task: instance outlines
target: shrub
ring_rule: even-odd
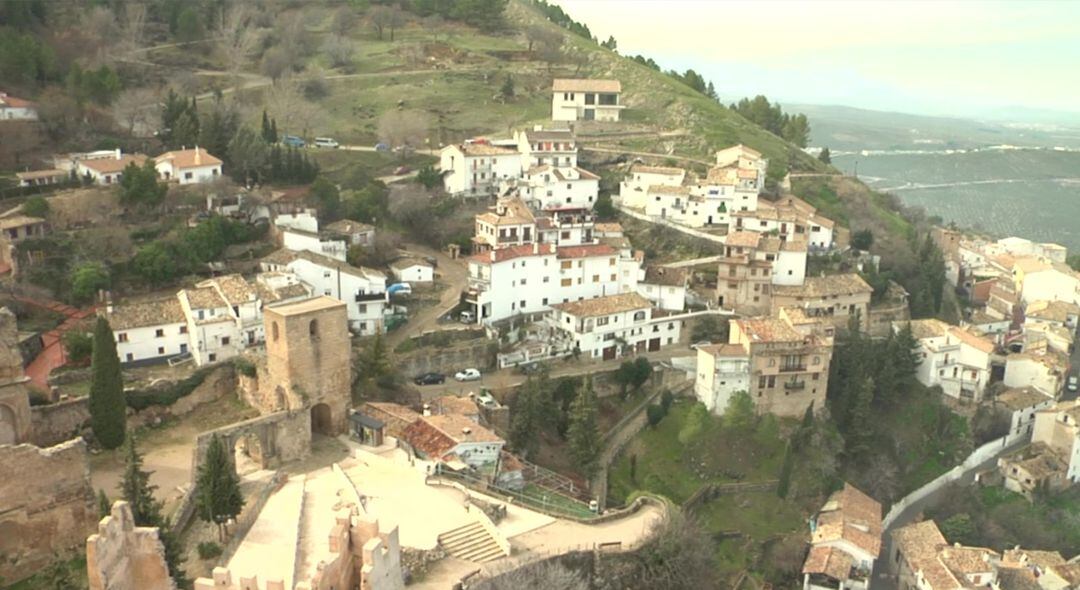
[[[666,415],[666,412],[663,406],[656,404],[650,404],[646,409],[646,413],[648,422],[651,427],[654,427],[659,424]]]
[[[93,339],[91,335],[87,333],[76,331],[69,331],[64,334],[64,344],[67,360],[72,363],[79,364],[86,362],[91,356],[93,348]]]
[[[257,372],[254,364],[246,358],[242,357],[237,357],[233,359],[233,364],[237,371],[241,374],[248,377],[255,377]]]
[[[223,550],[221,546],[214,542],[200,542],[197,546],[197,551],[200,559],[207,560],[216,558],[223,554]]]
[[[45,198],[41,196],[33,196],[26,200],[23,205],[23,212],[27,215],[33,217],[45,218],[48,214],[50,210],[49,204]]]
[[[142,410],[154,405],[169,406],[181,398],[187,396],[196,388],[203,383],[206,377],[216,367],[203,367],[184,379],[166,388],[157,390],[129,392],[126,399],[128,407],[137,410]]]

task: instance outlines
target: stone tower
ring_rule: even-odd
[[[332,435],[345,432],[351,397],[351,346],[347,323],[346,303],[325,296],[264,309],[267,358],[267,380],[259,385],[263,400],[272,400],[275,406],[293,411],[304,409],[311,413],[311,432]]]
[[[23,368],[18,339],[17,322],[15,315],[4,307],[0,312],[0,445],[11,444],[19,444],[28,441],[30,437],[31,415],[29,403],[27,384],[29,380],[26,376]]]

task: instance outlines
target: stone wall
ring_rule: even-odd
[[[283,463],[304,458],[310,453],[311,431],[311,421],[309,412],[303,410],[295,412],[280,412],[239,422],[217,429],[201,433],[196,440],[196,447],[193,451],[192,474],[197,474],[199,466],[212,437],[218,436],[224,439],[227,449],[233,449],[237,441],[243,438],[249,438],[253,441],[257,441],[262,468],[269,469],[280,467]]]
[[[49,448],[39,448],[29,444],[0,446],[0,515],[0,577],[10,583],[29,576],[53,561],[55,554],[81,548],[84,540],[94,529],[98,519],[94,493],[90,483],[88,457],[85,443],[80,438]]]
[[[429,347],[395,357],[395,361],[404,376],[409,379],[427,372],[438,372],[450,375],[463,369],[473,367],[483,370],[491,367],[494,360],[494,356],[489,349],[490,341],[486,339],[478,339],[460,343],[450,347],[436,349]]]
[[[176,585],[169,575],[164,555],[164,547],[159,537],[159,530],[155,527],[136,527],[130,507],[126,501],[116,501],[112,507],[111,514],[103,518],[98,525],[98,532],[88,537],[86,551],[89,588],[93,590],[175,590]]]
[[[32,418],[31,442],[40,447],[51,446],[78,436],[89,422],[90,416],[88,406],[88,398],[82,397],[41,406],[35,406],[31,408]]]
[[[891,329],[892,322],[905,322],[910,320],[910,309],[906,301],[900,301],[896,302],[885,302],[879,305],[871,306],[869,312],[868,333],[874,337],[886,337]]]

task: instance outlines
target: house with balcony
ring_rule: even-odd
[[[773,293],[782,286],[799,287],[804,283],[807,256],[806,243],[794,240],[782,241],[776,237],[749,231],[736,231],[726,235],[721,259],[718,264],[717,284],[715,293],[718,306],[747,314],[767,314],[773,304]]]
[[[598,196],[599,176],[579,167],[562,167],[550,165],[540,165],[527,169],[516,184],[520,197],[536,210],[592,209]]]
[[[512,147],[499,145],[484,139],[476,139],[444,147],[440,152],[440,168],[442,172],[444,190],[451,195],[478,196],[488,196],[497,194],[500,184],[519,177],[523,169],[523,158],[521,153]],[[577,165],[575,156],[573,165]]]
[[[760,317],[731,320],[729,324],[729,344],[740,345],[748,351],[750,360],[749,393],[759,413],[771,413],[779,416],[794,417],[802,416],[811,404],[816,408],[824,408],[833,344],[833,331],[828,324],[808,317],[799,309],[784,309],[774,317]],[[721,413],[727,409],[716,407]]]
[[[309,251],[291,251],[282,249],[263,258],[259,263],[262,270],[268,272],[288,272],[310,287],[314,295],[332,297],[346,303],[349,327],[354,333],[365,335],[373,334],[384,329],[383,318],[387,304],[386,275],[376,270],[364,267],[356,267],[342,261]]]
[[[822,508],[810,521],[810,550],[802,569],[804,590],[868,590],[872,577],[874,564],[881,551],[883,530],[881,504],[846,482],[842,489],[832,494]]]
[[[620,104],[621,84],[618,80],[596,79],[554,79],[552,87],[552,121],[575,121],[579,120],[617,122],[624,105]]]
[[[998,394],[993,401],[994,406],[1001,408],[1011,416],[1009,433],[1013,435],[1021,435],[1025,433],[1032,433],[1034,429],[1036,412],[1053,407],[1055,401],[1054,397],[1033,387],[1022,387],[1018,388],[1010,388]]]
[[[991,340],[977,335],[964,328],[952,326],[935,318],[893,323],[893,329],[898,332],[906,323],[918,343],[916,351],[921,360],[916,370],[916,379],[926,387],[940,387],[943,393],[955,399],[969,401],[980,401],[989,382],[991,367],[990,360],[995,348]]]
[[[514,141],[521,156],[521,166],[518,173],[522,170],[527,170],[535,167],[548,165],[556,167],[571,168],[578,166],[576,139],[571,131],[564,129],[544,129],[539,125],[530,130],[521,130],[514,133]]]
[[[598,243],[594,232],[595,222],[590,208],[573,208],[567,207],[542,212],[536,219],[536,238],[541,243],[555,244],[559,246],[578,246]]]
[[[721,343],[697,347],[697,357],[695,385],[695,395],[711,413],[720,415],[724,413],[735,393],[742,391],[750,392],[750,355],[748,347],[743,343]]]
[[[810,253],[825,253],[831,251],[834,246],[833,230],[835,225],[833,221],[819,214],[815,208],[804,201],[793,196],[787,196],[776,202],[758,201],[755,209],[746,211],[741,210],[732,212],[733,226],[734,231],[748,230],[774,234],[782,240],[793,239],[807,242]]]
[[[858,327],[864,332],[869,329],[870,305],[873,289],[856,273],[805,277],[803,284],[791,285],[776,284],[772,290],[771,307],[774,313],[781,307],[801,307],[808,316],[819,318],[830,324],[837,330],[847,330],[853,318],[857,318]]]
[[[536,220],[533,213],[523,200],[517,197],[505,197],[499,199],[495,205],[488,211],[475,216],[475,231],[472,239],[474,251],[480,253],[511,246],[530,244],[537,240],[536,233]]]
[[[764,158],[761,152],[742,144],[738,144],[724,149],[718,150],[715,154],[715,166],[721,168],[732,167],[738,169],[751,169],[757,172],[756,184],[759,191],[764,188],[764,182],[768,167],[768,159]]]
[[[572,350],[587,358],[610,360],[634,353],[655,352],[663,347],[680,343],[681,320],[670,319],[655,311],[649,301],[637,293],[633,292],[555,304],[551,306],[554,312],[549,318],[550,326],[554,329],[553,343],[562,350]]]
[[[1080,308],[1077,304],[1064,301],[1043,301],[1029,302],[1024,311],[1024,318],[1025,326],[1030,322],[1039,322],[1066,329],[1072,332],[1076,331],[1080,317]]]

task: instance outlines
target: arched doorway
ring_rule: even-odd
[[[264,464],[263,451],[261,442],[256,434],[252,433],[247,433],[238,438],[234,445],[233,452],[234,464],[237,475],[242,476],[262,469]]]
[[[313,434],[320,434],[330,436],[334,435],[332,412],[329,406],[325,403],[319,403],[312,407],[311,412],[311,430]]]
[[[14,411],[6,405],[0,405],[0,445],[11,444],[16,444],[16,417]]]

